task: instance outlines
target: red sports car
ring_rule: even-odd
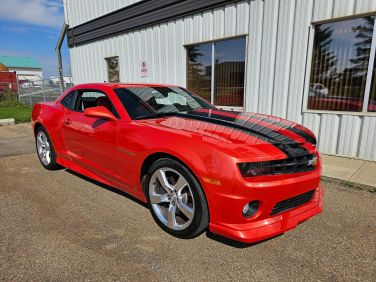
[[[82,84],[72,88],[55,101],[36,104],[32,112],[33,127],[38,155],[42,165],[48,169],[67,168],[93,179],[122,190],[147,203],[154,219],[164,231],[181,238],[193,238],[208,229],[212,232],[241,242],[253,242],[266,239],[282,233],[322,211],[323,193],[320,183],[321,167],[320,157],[316,149],[316,139],[312,132],[298,124],[272,116],[219,110],[203,99],[178,86],[154,84]]]

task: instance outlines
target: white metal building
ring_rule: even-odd
[[[318,137],[320,152],[372,160],[376,160],[376,69],[375,64],[376,30],[374,26],[376,11],[376,0],[253,0],[249,1],[197,0],[147,0],[141,1],[119,0],[65,0],[65,21],[69,25],[68,42],[70,49],[73,83],[113,81],[170,83],[185,86],[219,106],[275,115],[301,123],[311,129]]]

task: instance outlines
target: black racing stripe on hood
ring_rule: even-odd
[[[245,113],[244,116],[255,119],[265,122],[270,123],[268,124],[279,126],[284,128],[298,135],[303,138],[308,142],[314,145],[316,145],[317,141],[315,137],[300,129],[295,127],[290,126],[284,123],[278,122],[276,121],[262,116]]]
[[[290,127],[290,126],[286,128],[286,129],[296,134],[305,139],[305,140],[313,145],[316,145],[317,141],[315,137],[312,136],[306,132],[300,129],[295,127]],[[271,123],[272,124],[274,124],[272,120]]]
[[[316,145],[317,142],[316,138],[303,130],[289,125],[285,123],[279,122],[259,115],[255,115],[247,113],[243,113],[238,111],[217,110],[217,112],[223,112],[240,115],[250,118],[259,120],[270,124],[271,125],[275,125],[290,131],[303,138],[308,142],[314,145]],[[231,119],[236,119],[234,118],[228,117]]]
[[[317,141],[315,137],[309,134],[303,130],[295,127],[289,126],[288,124],[276,121],[259,115],[255,115],[247,113],[244,113],[236,111],[230,111],[218,110],[219,112],[222,111],[228,113],[235,114],[254,119],[268,123],[271,125],[275,125],[290,131],[303,138],[308,142],[314,145],[316,145]]]
[[[182,113],[175,115],[179,117],[193,119],[203,121],[239,130],[256,137],[262,140],[272,144],[275,146],[289,157],[294,158],[299,156],[303,156],[309,154],[309,153],[305,148],[301,147],[299,143],[284,135],[283,135],[276,131],[265,126],[254,123],[248,121],[222,115],[200,112],[196,112],[192,111],[192,112],[186,114]]]

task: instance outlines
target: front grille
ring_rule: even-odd
[[[283,174],[290,173],[305,172],[314,170],[315,167],[311,163],[314,158],[316,158],[316,156],[312,154],[307,155],[293,158],[289,158],[281,160],[271,161],[269,165],[265,165],[262,167],[270,167],[272,170],[272,174]]]
[[[283,201],[277,203],[273,209],[271,213],[271,215],[273,215],[286,211],[295,207],[297,207],[312,200],[315,190],[312,190],[308,192]]]
[[[241,172],[244,177],[264,175],[271,175],[288,174],[302,172],[306,172],[313,171],[317,163],[317,159],[316,155],[312,154],[309,154],[297,157],[292,157],[284,159],[278,160],[257,162],[239,163],[238,166]]]

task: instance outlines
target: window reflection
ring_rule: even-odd
[[[374,15],[369,17],[359,18],[331,23],[322,24],[315,26],[315,36],[310,79],[308,103],[308,109],[346,111],[362,111],[363,103],[372,38],[374,19]]]
[[[206,44],[191,46],[187,47],[187,59],[188,63],[187,70],[187,85],[190,90],[208,101],[211,101],[211,82],[212,60],[212,44],[208,43],[210,44]]]
[[[219,106],[243,106],[245,70],[245,56],[246,40],[244,36],[240,38],[218,41],[211,43],[191,46],[187,47],[187,59],[188,63],[187,70],[187,81],[188,89],[199,95],[205,99]],[[214,46],[214,52],[215,66],[212,65],[212,60],[213,48]],[[214,101],[211,100],[211,93],[213,93]],[[212,83],[214,83],[214,89],[211,88]],[[214,82],[211,81],[214,76]]]
[[[372,81],[370,94],[368,106],[368,111],[371,112],[376,112],[376,58],[375,58],[372,75]],[[376,54],[375,55],[376,57]]]
[[[244,88],[245,64],[245,37],[236,39],[221,41],[215,43],[215,81],[214,104],[224,106],[243,106]]]

